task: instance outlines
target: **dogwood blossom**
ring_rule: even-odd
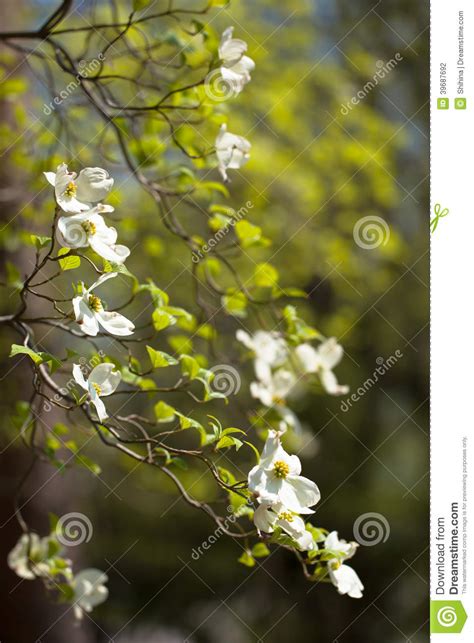
[[[57,167],[56,172],[44,172],[45,177],[50,184],[54,186],[56,200],[58,204],[64,212],[76,214],[80,212],[89,210],[93,204],[98,203],[106,197],[112,188],[114,181],[104,169],[96,167],[87,167],[80,171],[79,176],[74,172],[69,172],[67,164],[63,163]]]
[[[249,57],[243,54],[247,51],[247,43],[242,40],[233,38],[233,26],[226,28],[222,35],[218,51],[220,59],[222,63],[220,70],[222,77],[232,88],[236,94],[240,93],[245,85],[251,80],[250,73],[255,67],[254,61]]]
[[[297,381],[295,374],[291,371],[285,368],[280,368],[275,371],[267,373],[260,381],[250,383],[250,389],[251,395],[262,402],[265,406],[280,405],[284,402],[287,396]]]
[[[301,471],[301,463],[297,455],[289,455],[281,446],[280,433],[270,429],[259,464],[252,468],[248,475],[248,489],[256,494],[258,501],[269,504],[280,503],[290,511],[298,514],[303,513],[314,513],[310,508],[320,500],[320,493],[316,483],[300,475]]]
[[[114,370],[114,365],[110,363],[102,363],[95,367],[91,372],[87,380],[85,379],[80,366],[74,363],[72,371],[74,379],[84,390],[88,391],[91,403],[93,404],[97,412],[98,417],[101,422],[106,419],[108,415],[104,404],[100,398],[111,394],[115,391],[121,380],[121,375],[119,371]]]
[[[304,521],[298,514],[287,509],[280,502],[273,505],[266,503],[261,503],[254,513],[254,523],[259,530],[264,532],[271,533],[274,531],[275,527],[279,527],[289,535],[297,543],[298,547],[301,551],[307,551],[314,548],[315,544],[311,533],[306,529]]]
[[[58,238],[61,245],[72,249],[82,248],[90,246],[98,255],[111,262],[118,264],[122,264],[130,254],[130,250],[125,245],[117,245],[117,232],[115,228],[107,226],[100,212],[112,212],[114,207],[101,204],[85,212],[69,216],[60,217],[58,221]]]
[[[215,142],[215,148],[218,161],[218,168],[224,180],[228,182],[227,169],[238,169],[247,162],[250,157],[251,144],[248,140],[241,136],[227,132],[227,128],[226,124],[222,124]]]
[[[348,543],[344,540],[339,540],[337,530],[329,533],[325,540],[324,548],[337,553],[342,554],[336,558],[330,559],[327,564],[330,578],[340,594],[346,594],[353,598],[361,598],[364,587],[357,574],[350,566],[344,564],[344,561],[350,558],[355,554],[358,544],[354,542]]]
[[[72,585],[74,592],[74,612],[77,619],[82,619],[84,612],[90,613],[96,606],[104,602],[107,598],[109,593],[105,584],[108,580],[107,575],[99,569],[89,568],[81,571],[75,576]]]
[[[35,532],[28,534],[23,534],[8,555],[7,561],[10,568],[20,577],[25,579],[32,580],[37,577],[47,577],[49,569],[48,561],[49,555],[49,545],[50,541],[49,537],[40,538]]]
[[[268,375],[271,368],[280,366],[284,363],[288,356],[288,348],[286,342],[280,333],[274,331],[270,332],[266,331],[258,331],[251,335],[240,328],[236,333],[236,338],[254,353],[254,366],[256,375],[260,379],[265,379]]]
[[[295,348],[295,354],[298,362],[304,373],[317,373],[325,390],[332,395],[340,395],[345,394],[349,391],[349,387],[344,385],[339,385],[336,377],[332,370],[341,360],[344,352],[342,346],[338,344],[336,338],[332,337],[321,343],[317,349],[306,343],[301,344]]]
[[[135,327],[132,322],[122,315],[117,312],[105,311],[101,299],[91,292],[96,288],[108,280],[117,276],[117,273],[112,272],[104,274],[90,287],[87,290],[82,282],[82,294],[76,297],[72,300],[76,320],[85,334],[92,336],[97,336],[100,326],[106,331],[113,335],[122,336],[132,335]]]

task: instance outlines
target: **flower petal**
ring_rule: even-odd
[[[89,238],[89,246],[100,256],[109,261],[116,264],[123,264],[130,254],[130,250],[126,246],[120,245],[108,244],[97,235],[95,235]]]
[[[114,181],[104,169],[96,167],[87,167],[81,171],[76,181],[77,189],[77,195],[78,199],[93,203],[97,203],[106,197],[112,188]]]
[[[122,336],[127,336],[133,334],[135,326],[132,322],[118,312],[111,312],[102,310],[96,313],[96,316],[99,323],[106,331],[113,335]]]
[[[44,175],[46,179],[53,187],[55,186],[56,174],[57,173],[53,172],[49,171],[50,172],[43,172]]]
[[[101,275],[88,290],[88,291],[92,291],[93,290],[104,283],[108,280],[117,277],[118,273],[114,272],[109,272]]]
[[[85,390],[88,390],[88,385],[86,380],[84,377],[81,367],[77,364],[73,364],[72,373],[73,377],[76,382],[80,386]]]
[[[334,395],[343,395],[349,393],[349,387],[345,385],[339,385],[339,384],[335,375],[331,370],[325,370],[327,369],[321,371],[320,376],[321,382],[324,388],[329,394]]]
[[[269,510],[270,505],[263,503],[255,510],[253,518],[255,526],[261,531],[268,533],[272,533],[274,530],[274,526],[278,519],[276,514]]]
[[[357,574],[350,566],[345,565],[341,565],[336,569],[332,569],[330,560],[328,564],[330,578],[340,594],[344,595],[345,594],[353,598],[361,598],[364,587]]]
[[[306,513],[306,510],[316,504],[320,499],[320,493],[318,487],[313,481],[301,476],[288,476],[284,481],[279,494],[280,501],[291,510],[297,513]]]
[[[321,362],[319,354],[315,348],[309,344],[303,343],[295,348],[295,354],[299,364],[302,369],[304,373],[315,373],[320,368]]]
[[[97,392],[92,383],[89,383],[89,391],[91,402],[94,406],[96,410],[98,417],[99,421],[102,422],[108,417],[108,414],[105,405],[100,398]]]
[[[111,363],[103,363],[96,366],[91,372],[89,376],[89,383],[98,385],[101,389],[100,393],[100,397],[109,395],[115,391],[122,378],[121,373],[117,370],[115,370],[115,365]]]
[[[57,224],[58,239],[62,246],[72,248],[77,248],[86,247],[89,245],[88,236],[84,226],[83,225],[87,218],[87,213],[84,213],[75,215],[60,217]]]
[[[342,359],[344,351],[341,345],[337,341],[336,337],[332,337],[321,343],[318,349],[318,352],[323,368],[328,369],[333,369]]]
[[[68,171],[67,165],[64,163],[58,166],[55,178],[55,191],[56,201],[63,211],[70,213],[78,213],[90,209],[90,204],[86,202],[81,202],[77,197],[77,186],[75,180],[76,174]],[[72,194],[68,195],[67,193],[67,189],[71,184],[75,189]]]

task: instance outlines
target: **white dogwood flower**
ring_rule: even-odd
[[[119,336],[125,336],[133,334],[135,326],[132,322],[122,315],[117,312],[112,312],[104,310],[102,300],[91,292],[96,288],[108,280],[117,276],[117,273],[110,272],[102,275],[90,288],[86,289],[82,282],[82,294],[76,297],[72,300],[76,320],[85,334],[92,336],[97,336],[100,327],[111,334]]]
[[[345,385],[340,385],[332,369],[341,361],[344,352],[342,346],[338,344],[336,338],[332,337],[321,343],[317,349],[306,343],[301,344],[295,348],[295,352],[296,358],[304,373],[317,373],[325,390],[332,395],[342,395],[348,393],[349,387]]]
[[[58,204],[64,212],[76,214],[80,212],[89,210],[93,204],[98,203],[106,197],[112,188],[114,181],[104,169],[95,167],[87,167],[80,171],[79,176],[74,172],[69,172],[67,164],[63,163],[57,167],[57,172],[43,172],[49,183],[54,186],[56,200]]]
[[[306,529],[304,521],[298,514],[287,509],[280,502],[273,505],[266,503],[261,503],[254,513],[254,523],[259,530],[268,533],[272,533],[276,527],[280,527],[284,531],[297,543],[298,547],[301,551],[307,551],[314,548],[315,544],[311,533]]]
[[[48,577],[49,566],[47,562],[49,556],[49,545],[50,539],[47,537],[41,538],[34,532],[29,534],[23,534],[8,555],[7,561],[10,568],[20,577],[25,579],[32,580],[37,577]]]
[[[77,619],[83,619],[83,612],[89,613],[98,605],[104,602],[108,596],[108,590],[105,584],[108,580],[107,575],[99,569],[89,568],[81,571],[75,576],[72,585],[74,592],[74,612]]]
[[[82,248],[90,246],[98,255],[115,264],[122,264],[130,254],[130,250],[125,245],[117,245],[117,232],[115,228],[107,226],[103,217],[98,213],[113,211],[113,206],[99,205],[85,212],[69,216],[60,217],[58,221],[58,238],[61,245],[72,249]]]
[[[266,441],[259,464],[252,468],[248,476],[248,484],[249,490],[256,494],[259,501],[270,504],[280,503],[286,507],[289,511],[297,513],[314,513],[309,508],[317,503],[320,499],[320,493],[316,483],[300,475],[301,471],[301,463],[297,455],[290,455],[282,448],[279,432],[270,430]]]
[[[256,374],[258,378],[263,380],[268,377],[271,368],[280,366],[284,363],[288,356],[288,348],[285,340],[278,332],[258,331],[251,335],[240,328],[236,333],[236,338],[254,353],[254,365]]]
[[[247,162],[250,157],[251,144],[248,140],[241,136],[227,132],[227,126],[222,124],[215,143],[215,148],[218,161],[218,168],[224,180],[228,182],[227,169],[238,169]]]
[[[330,559],[327,563],[330,578],[340,594],[346,594],[353,598],[361,598],[364,587],[357,574],[350,566],[344,564],[344,561],[352,557],[355,553],[358,546],[355,542],[348,543],[344,540],[339,540],[337,531],[333,531],[325,538],[324,548],[333,552],[337,552],[341,555],[336,558]]]
[[[106,419],[108,415],[104,404],[100,398],[106,396],[111,395],[117,388],[121,380],[121,375],[119,371],[114,370],[115,366],[110,363],[102,363],[95,367],[91,372],[87,380],[85,379],[80,366],[74,363],[72,371],[75,381],[85,390],[89,393],[90,400],[97,412],[98,417],[101,422]]]
[[[249,57],[244,55],[247,50],[247,43],[242,40],[233,38],[233,27],[229,27],[223,32],[218,51],[220,60],[222,64],[220,68],[221,75],[225,82],[228,83],[236,94],[240,93],[245,85],[251,80],[250,72],[255,68],[255,62]]]
[[[280,368],[275,371],[267,373],[260,381],[250,383],[250,391],[252,396],[257,399],[266,406],[280,405],[284,404],[286,398],[297,381],[295,374],[291,371],[285,368]]]

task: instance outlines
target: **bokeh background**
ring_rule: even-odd
[[[367,511],[382,514],[390,527],[385,542],[361,548],[352,563],[366,586],[363,600],[340,597],[331,585],[314,586],[305,581],[294,558],[280,550],[250,570],[237,563],[241,545],[223,537],[197,562],[191,552],[210,536],[215,525],[183,503],[161,476],[93,445],[88,452],[103,468],[100,477],[76,470],[51,476],[51,468],[41,465],[26,489],[25,516],[38,532],[47,532],[48,512],[81,511],[94,525],[93,539],[70,556],[84,565],[108,569],[110,599],[78,628],[65,608],[47,603],[40,583],[19,582],[4,562],[20,531],[12,516],[12,495],[29,460],[11,417],[17,400],[27,400],[29,384],[26,364],[13,369],[6,355],[13,336],[7,330],[1,344],[2,416],[0,482],[2,599],[0,603],[1,640],[6,642],[145,643],[235,643],[293,641],[356,643],[416,643],[428,640],[428,286],[428,158],[429,7],[427,2],[346,0],[243,0],[219,11],[212,24],[219,31],[232,23],[257,64],[252,81],[230,107],[232,129],[252,140],[253,157],[244,170],[233,175],[230,204],[237,209],[249,199],[255,204],[250,217],[274,240],[272,259],[284,282],[307,290],[311,296],[301,305],[305,316],[326,334],[338,336],[347,353],[337,375],[355,390],[371,377],[382,359],[401,351],[398,362],[347,411],[341,410],[341,400],[317,395],[302,396],[295,405],[305,430],[293,446],[303,460],[304,474],[317,481],[323,495],[314,520],[351,540],[355,520]],[[10,279],[28,270],[29,255],[16,243],[23,227],[47,225],[47,207],[36,200],[40,170],[51,169],[52,160],[76,158],[106,167],[116,176],[122,235],[135,250],[129,263],[136,274],[151,274],[157,284],[171,292],[174,302],[192,309],[188,254],[163,228],[150,201],[120,166],[101,158],[97,141],[81,149],[95,123],[85,108],[75,115],[77,140],[67,141],[61,122],[73,110],[74,96],[50,117],[41,110],[47,95],[39,77],[22,60],[22,54],[4,50],[3,68],[7,77],[1,96],[3,146],[0,195],[5,223],[0,237]],[[8,28],[30,28],[51,12],[56,3],[34,0],[2,2]],[[371,215],[383,218],[390,228],[381,244],[366,250],[354,242],[353,230],[360,218]],[[340,110],[397,52],[402,59],[385,78],[345,115]],[[230,360],[241,354],[233,339],[238,322],[228,317],[217,322]],[[188,488],[199,497],[211,492],[212,482],[200,472],[181,472]],[[95,2],[84,1],[70,20],[80,24]],[[218,408],[239,427],[239,408]],[[244,370],[241,403],[245,405],[251,368]],[[12,309],[5,294],[1,312]]]

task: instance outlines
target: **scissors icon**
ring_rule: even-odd
[[[442,209],[441,210],[441,206],[439,203],[435,204],[434,209],[435,216],[430,222],[431,233],[433,233],[436,229],[438,225],[439,219],[448,215],[450,210],[446,208]]]

